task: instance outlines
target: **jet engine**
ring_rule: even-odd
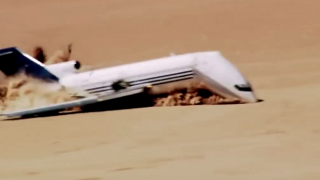
[[[75,61],[71,61],[60,63],[54,64],[46,66],[46,69],[49,71],[53,74],[60,78],[71,74],[75,74],[80,68],[81,67],[81,63],[79,61],[73,60]]]

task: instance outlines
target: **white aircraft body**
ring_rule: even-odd
[[[72,61],[56,64],[46,66],[27,54],[22,52],[16,47],[5,48],[0,50],[0,60],[4,65],[0,66],[0,70],[9,76],[17,73],[23,71],[32,76],[42,79],[57,82],[62,86],[66,87],[79,89],[90,94],[90,96],[82,98],[78,100],[42,107],[16,111],[3,114],[9,117],[32,115],[47,112],[60,110],[76,106],[81,106],[132,95],[144,92],[146,87],[151,88],[167,84],[181,82],[186,80],[199,79],[206,84],[209,89],[222,96],[228,98],[236,98],[247,103],[253,103],[258,101],[253,89],[247,79],[242,75],[238,69],[217,51],[197,52],[171,56],[149,60],[133,63],[83,72],[77,72],[81,65],[78,61]]]

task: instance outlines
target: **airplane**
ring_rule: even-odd
[[[258,101],[251,84],[235,66],[229,61],[218,51],[213,51],[195,52],[177,55],[177,54],[149,60],[86,71],[82,72],[78,72],[82,64],[78,61],[74,60],[50,65],[45,65],[36,59],[15,47],[0,49],[0,70],[7,76],[11,76],[23,71],[27,75],[50,82],[53,82],[63,87],[80,89],[91,95],[89,96],[80,98],[76,100],[52,105],[8,112],[1,114],[7,117],[20,117],[40,114],[43,113],[57,111],[77,106],[82,106],[115,99],[145,92],[147,89],[151,90],[166,84],[173,84],[188,80],[198,79],[205,83],[209,90],[226,98],[236,98],[246,103],[253,103]]]

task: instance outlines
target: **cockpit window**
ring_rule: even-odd
[[[248,84],[238,84],[234,86],[236,87],[235,88],[240,91],[242,91],[251,92],[252,90],[251,86]]]

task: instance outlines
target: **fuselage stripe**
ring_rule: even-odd
[[[145,81],[145,79],[142,80],[130,81],[129,82],[131,85],[133,81],[134,82],[132,86],[136,86],[144,84],[160,85],[163,84],[168,83],[185,80],[190,79],[192,79],[194,76],[193,72],[191,71],[192,73],[187,74],[183,73],[182,72],[180,76],[173,77],[169,77],[173,75],[171,74],[164,76],[160,76],[152,78],[148,78],[149,80],[150,81]],[[93,88],[85,90],[88,91],[90,93],[99,93],[114,90],[110,87],[112,86],[100,86],[102,87]],[[161,79],[159,79],[159,77],[164,77]]]
[[[145,83],[152,83],[159,81],[172,79],[182,77],[189,76],[193,76],[194,74],[194,72],[192,71],[182,71],[184,72],[175,73],[159,76],[154,77],[150,78],[143,79],[130,81],[128,82],[133,85],[133,86],[138,85]],[[110,85],[100,86],[98,87],[85,89],[85,91],[95,91],[104,89],[103,90],[103,91],[108,90],[112,90],[111,83]]]

